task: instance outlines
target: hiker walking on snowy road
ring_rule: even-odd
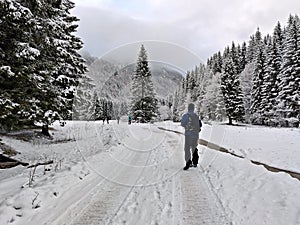
[[[185,156],[186,166],[182,169],[187,170],[188,170],[191,165],[194,164],[194,166],[197,166],[198,162],[198,155],[197,148],[199,136],[199,132],[201,131],[202,124],[200,119],[198,115],[194,113],[194,111],[195,107],[193,103],[188,104],[188,113],[184,114],[181,120],[181,124],[185,129],[185,147],[184,145]],[[193,161],[192,163],[191,156],[191,149],[193,153]]]
[[[128,115],[128,124],[131,124],[131,121],[132,119],[130,115]]]

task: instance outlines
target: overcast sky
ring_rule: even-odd
[[[85,49],[95,56],[101,57],[111,51],[127,44],[136,42],[155,41],[181,47],[205,62],[208,57],[219,50],[223,51],[224,47],[233,41],[237,42],[248,41],[251,34],[259,27],[263,34],[271,33],[278,20],[282,25],[286,25],[289,14],[300,13],[300,0],[286,0],[282,1],[278,0],[73,0],[77,7],[71,12],[80,18],[78,33],[85,45]]]

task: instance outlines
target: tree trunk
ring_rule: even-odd
[[[232,125],[232,118],[229,116],[228,115],[229,121],[228,125]]]
[[[42,126],[42,134],[46,136],[50,136],[49,131],[48,125],[46,124]]]

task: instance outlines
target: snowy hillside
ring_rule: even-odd
[[[16,133],[0,137],[4,143],[21,153],[14,158],[33,164],[53,159],[54,163],[46,166],[38,166],[36,170],[20,166],[0,171],[0,224],[147,224],[193,224],[278,225],[286,224],[295,225],[300,223],[299,204],[300,194],[300,181],[284,172],[274,173],[261,166],[251,163],[252,159],[274,166],[300,172],[300,155],[298,150],[300,146],[299,129],[284,129],[255,127],[251,126],[242,127],[213,124],[209,125],[205,124],[201,132],[200,138],[219,145],[246,158],[236,157],[199,144],[200,166],[183,171],[184,160],[183,155],[184,136],[173,131],[183,132],[178,123],[167,122],[150,125],[146,124],[127,124],[126,118],[121,118],[120,124],[112,120],[110,124],[99,122],[68,122],[63,128],[56,124],[51,132],[53,139],[31,136],[29,131]],[[29,187],[29,182],[31,175],[33,179]]]
[[[89,67],[89,72],[86,74],[93,79],[96,85],[96,89],[99,96],[110,99],[114,99],[123,100],[127,101],[130,95],[130,91],[132,78],[136,65],[132,64],[124,66],[109,62],[102,59],[99,59],[94,61]],[[167,95],[172,94],[176,89],[180,83],[183,77],[184,72],[176,68],[171,65],[158,62],[149,62],[151,70],[155,90],[159,98],[166,98]]]

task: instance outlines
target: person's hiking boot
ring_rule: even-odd
[[[186,164],[186,166],[182,169],[184,170],[188,170],[191,165],[192,165],[192,161],[190,159]]]

